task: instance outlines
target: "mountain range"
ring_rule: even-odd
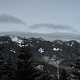
[[[26,42],[27,42],[26,46],[30,46],[29,47],[33,56],[32,59],[33,57],[34,61],[40,64],[37,68],[41,69],[42,70],[44,69],[50,71],[48,72],[56,74],[57,70],[57,67],[61,68],[60,69],[64,68],[68,70],[72,69],[71,68],[71,65],[74,61],[76,58],[80,57],[80,43],[74,40],[67,41],[57,40],[51,41],[47,41],[42,38],[36,38],[32,37],[30,38],[26,38]],[[23,38],[21,37],[10,35],[6,35],[4,36],[0,36],[0,47],[4,47],[2,51],[3,54],[6,58],[10,56],[13,58],[17,58],[18,54],[19,56],[19,52],[21,45],[21,44],[23,40]]]

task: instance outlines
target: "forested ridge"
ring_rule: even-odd
[[[33,54],[32,54],[30,49],[29,46],[26,46],[27,42],[28,43],[25,38],[24,38],[22,42],[21,41],[21,46],[19,52],[18,51],[19,56],[18,54],[17,58],[14,58],[10,56],[6,57],[5,57],[3,53],[3,49],[6,47],[2,46],[4,45],[0,46],[0,80],[73,80],[77,79],[75,80],[80,80],[80,58],[77,58],[73,61],[75,62],[71,64],[72,69],[69,71],[66,69],[65,68],[65,67],[58,72],[60,70],[57,68],[58,69],[56,74],[54,74],[50,73],[46,68],[46,70],[42,69],[39,68],[40,64],[34,61],[33,57],[32,59]],[[43,65],[44,67],[44,64]]]

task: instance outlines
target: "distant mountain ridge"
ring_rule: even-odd
[[[27,38],[26,41],[27,41],[27,45],[25,46],[29,46],[31,50],[32,55],[33,53],[33,57],[35,61],[35,62],[39,62],[42,66],[44,64],[45,67],[49,68],[49,71],[51,71],[51,68],[55,67],[56,69],[57,65],[57,61],[59,64],[61,69],[62,68],[64,67],[68,69],[69,68],[71,68],[70,65],[77,57],[80,57],[80,43],[74,40],[69,41],[55,40],[51,42],[52,41],[47,41],[42,38],[38,38],[30,37],[32,38]],[[4,50],[3,48],[2,53],[6,56],[4,57],[13,56],[11,57],[16,58],[18,56],[21,45],[21,43],[23,40],[23,38],[15,36],[5,35],[7,36],[0,36],[0,47],[3,46],[4,46]],[[53,69],[52,69],[53,71],[55,70]]]

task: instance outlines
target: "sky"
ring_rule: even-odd
[[[0,0],[0,30],[1,34],[2,32],[6,33],[10,32],[9,33],[13,32],[11,33],[17,32],[16,34],[21,32],[23,35],[23,33],[30,37],[43,37],[45,39],[49,40],[58,39],[62,39],[66,40],[73,39],[78,40],[80,39],[79,34],[80,36],[80,0]]]

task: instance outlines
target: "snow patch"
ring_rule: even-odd
[[[62,45],[62,42],[58,40],[58,43]]]
[[[58,51],[60,49],[58,48],[53,48],[54,51]]]
[[[45,52],[44,51],[43,47],[42,49],[41,47],[38,51],[41,53]]]
[[[7,41],[3,41],[5,42],[1,41],[0,40],[0,44],[6,43],[10,43]]]
[[[44,66],[43,65],[40,65],[36,66],[36,69],[43,70]]]
[[[0,44],[3,44],[3,41],[0,41]]]
[[[67,45],[70,46],[68,41]]]
[[[74,42],[72,42],[71,46],[73,46]]]
[[[20,43],[21,45],[22,40],[19,38],[15,36],[10,36],[10,37],[13,42]]]
[[[16,53],[14,49],[13,49],[9,51],[12,51],[10,52]]]
[[[28,46],[29,44],[24,45],[20,44],[19,45],[19,46],[24,47],[24,46]]]
[[[10,37],[12,41],[17,43],[17,45],[21,46],[19,47],[25,46],[21,44],[23,41],[24,40],[20,38],[15,36],[10,36]],[[27,46],[28,46],[28,44],[24,45]]]

